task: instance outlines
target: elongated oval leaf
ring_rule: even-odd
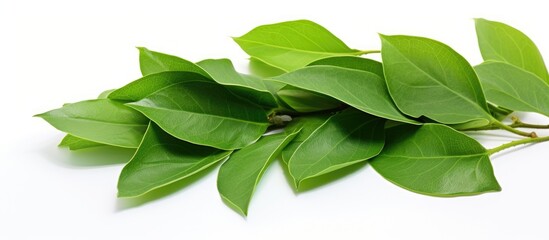
[[[246,75],[237,73],[229,59],[209,59],[201,61],[196,64],[181,58],[149,50],[141,47],[142,48],[138,48],[140,52],[140,65],[144,76],[147,75],[156,73],[169,71],[186,72],[193,72],[215,81],[223,85],[232,86],[238,86],[248,88],[262,92],[269,92],[261,79]]]
[[[73,136],[69,134],[67,134],[62,140],[58,146],[61,147],[66,147],[70,149],[71,150],[78,150],[97,147],[106,146],[108,146],[107,145],[87,140]]]
[[[297,148],[288,162],[288,165],[291,176],[295,179],[297,189],[302,181],[325,174],[350,165],[367,160],[377,155],[383,147],[384,143],[384,124],[385,120],[369,115],[354,109],[349,109],[331,117],[304,140]]]
[[[520,31],[512,27],[502,23],[483,19],[475,19],[476,30],[480,49],[484,60],[494,60],[506,62],[533,73],[542,79],[549,84],[549,74],[542,57],[537,47],[530,38]]]
[[[193,63],[187,60],[174,56],[162,53],[149,50],[143,47],[138,48],[140,54],[139,56],[140,68],[143,76],[166,71],[176,71],[193,72],[209,78],[211,78],[209,74],[200,67]]]
[[[221,84],[227,86],[229,90],[242,97],[260,105],[274,108],[278,105],[275,98],[269,91],[265,85],[263,79],[239,73],[235,70],[233,65],[229,59],[207,59],[196,64],[206,70],[212,78],[212,79]]]
[[[218,174],[217,186],[221,196],[229,204],[242,214],[247,215],[249,204],[255,189],[262,175],[271,161],[279,155],[282,150],[295,136],[298,132],[294,132],[289,134],[278,134],[265,136],[255,143],[236,152],[221,167]]]
[[[130,101],[138,101],[159,90],[178,83],[197,81],[213,81],[201,75],[191,72],[169,71],[152,74],[145,76],[126,85],[112,92],[108,96],[108,98],[117,100]]]
[[[325,65],[330,66],[334,66],[351,69],[360,70],[373,73],[377,75],[384,80],[384,76],[382,63],[374,60],[360,57],[348,56],[339,56],[337,57],[333,57],[321,59],[316,61],[309,64],[309,66]]]
[[[128,148],[137,148],[142,138],[147,126],[149,120],[140,113],[130,108],[119,102],[107,99],[97,99],[68,104],[58,109],[52,110],[48,112],[36,115],[42,118],[59,130],[82,139],[104,144]]]
[[[372,160],[370,162],[374,169],[386,179],[399,186],[411,191],[423,194],[437,196],[452,196],[471,195],[494,191],[500,191],[501,189],[494,175],[487,150],[475,140],[447,126],[436,124],[426,124],[422,127],[403,125],[388,129],[386,138],[387,138],[385,147],[381,154]]]
[[[495,62],[489,61],[475,67],[482,84],[487,97],[489,101],[499,106],[517,111],[535,112],[549,116],[549,85],[544,81],[534,74],[510,64],[502,62]]]
[[[425,38],[406,36],[387,36],[381,35],[382,45],[382,55],[384,71],[389,91],[395,103],[402,112],[413,117],[425,116],[443,124],[457,124],[475,121],[482,121],[485,126],[493,121],[488,109],[482,88],[473,69],[464,58],[449,47],[437,41]]]
[[[394,104],[386,88],[385,81],[374,73],[332,66],[311,66],[273,78],[272,80],[288,84],[293,86],[327,95],[367,113],[380,117],[396,121],[418,124],[418,122],[408,118],[401,113]]]
[[[358,55],[363,53],[352,49],[323,27],[313,22],[306,20],[298,20],[260,26],[254,29],[242,36],[234,38],[235,42],[247,53],[252,57],[274,67],[279,68],[285,71],[292,71],[301,68],[314,61],[320,59],[333,56]]]
[[[159,188],[188,177],[228,157],[232,151],[224,151],[209,147],[195,145],[175,138],[166,133],[155,124],[151,123],[137,151],[129,163],[125,165],[119,177],[118,186],[118,197],[134,197],[142,195],[152,190]]]
[[[306,90],[288,85],[286,85],[277,92],[277,94],[280,98],[285,103],[290,107],[298,112],[311,112],[327,110],[336,108],[344,105],[339,101],[331,97],[311,91]]]
[[[214,82],[208,81],[189,81],[174,84],[159,90],[136,102],[128,103],[129,106],[141,112],[165,131],[175,137],[195,144],[209,146],[221,149],[230,150],[244,147],[256,141],[265,131],[269,124],[265,110],[237,97],[222,86]]]
[[[300,130],[296,136],[283,150],[281,156],[282,161],[287,165],[291,157],[294,153],[297,148],[312,134],[322,125],[329,119],[330,115],[326,114],[319,115],[304,116],[295,118],[286,126],[285,131],[288,132],[294,132]]]

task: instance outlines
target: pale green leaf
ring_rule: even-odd
[[[482,84],[488,100],[489,101],[499,106],[517,111],[535,112],[549,116],[549,85],[544,81],[534,74],[508,63],[488,61],[475,67]]]
[[[323,27],[313,22],[306,20],[298,20],[260,26],[255,28],[241,37],[234,38],[235,42],[247,53],[253,58],[257,59],[267,64],[285,71],[292,71],[303,67],[316,60],[328,57],[337,56],[343,56],[362,55],[361,51],[355,50],[350,48],[333,34]]]
[[[130,108],[119,102],[107,99],[98,99],[79,102],[65,105],[61,108],[35,115],[42,118],[59,130],[79,138],[94,142],[115,146],[129,148],[137,148],[142,138],[147,126],[149,120],[140,113]]]
[[[184,59],[174,56],[162,53],[149,50],[143,47],[139,47],[138,49],[140,53],[139,57],[140,67],[143,76],[156,73],[167,71],[176,71],[193,72],[209,78],[210,78],[209,74],[200,67],[193,63]]]
[[[256,187],[259,182],[262,175],[271,161],[279,155],[282,150],[295,136],[298,132],[294,132],[289,134],[284,133],[265,136],[252,145],[236,151],[221,167],[218,174],[217,184],[218,190],[224,200],[242,214],[247,215],[248,211],[248,207]]]
[[[186,178],[218,162],[227,158],[231,153],[231,151],[224,151],[209,147],[195,145],[175,138],[166,133],[153,123],[151,123],[137,151],[131,160],[123,169],[120,175],[118,183],[118,197],[134,197],[142,195],[148,192]]]
[[[532,40],[522,32],[512,27],[502,23],[483,19],[475,19],[476,30],[480,49],[484,60],[495,60],[509,63],[525,70],[531,72],[549,84],[549,74],[540,52]]]
[[[411,191],[423,194],[437,196],[454,196],[471,195],[494,191],[500,191],[501,189],[494,175],[492,167],[487,150],[475,140],[447,126],[438,124],[426,124],[420,127],[409,125],[403,125],[387,129],[385,147],[381,153],[370,162],[374,169],[386,179],[399,186]]]
[[[62,140],[58,146],[61,147],[66,147],[70,149],[71,150],[77,150],[91,148],[104,146],[108,146],[107,145],[87,140],[73,136],[69,134],[67,134]]]

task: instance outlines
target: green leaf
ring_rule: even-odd
[[[98,99],[79,102],[65,105],[61,108],[37,115],[36,116],[42,118],[59,130],[79,138],[108,145],[129,148],[137,148],[147,127],[149,120],[141,114],[119,102],[107,99]]]
[[[348,46],[322,26],[307,20],[298,20],[296,21],[291,21],[259,26],[242,36],[233,38],[238,45],[248,54],[253,58],[257,59],[267,64],[285,71],[292,71],[303,67],[316,60],[328,57],[337,56],[344,56],[361,55],[363,52],[349,48]]]
[[[242,214],[247,215],[248,211],[248,207],[256,187],[259,182],[262,175],[271,161],[279,155],[282,150],[295,136],[299,132],[295,132],[288,134],[277,134],[265,136],[254,144],[237,151],[220,168],[217,181],[217,186],[221,196],[224,200]]]
[[[408,190],[422,194],[447,197],[452,196],[473,195],[493,191],[500,191],[501,189],[494,175],[487,150],[475,140],[447,126],[436,124],[426,124],[420,127],[408,125],[403,125],[388,129],[386,144],[384,149],[379,156],[370,161],[374,169],[386,179],[395,184]]]
[[[234,68],[234,67],[230,60],[226,59],[208,59],[197,63],[197,65],[201,67],[208,72],[212,79],[221,84],[227,86],[227,88],[236,94],[255,103],[272,108],[276,108],[278,105],[275,98],[269,91],[264,83],[263,79],[248,75],[238,73]]]
[[[533,73],[542,79],[549,84],[549,74],[539,50],[532,40],[522,32],[512,27],[502,23],[483,19],[475,19],[476,30],[480,49],[484,60],[493,60],[506,62]]]
[[[534,112],[540,113],[549,116],[549,86],[546,82],[535,75],[522,69],[507,63],[489,61],[476,66],[475,68],[483,86],[484,90],[489,101],[499,106],[517,111]]]
[[[138,47],[140,54],[139,56],[140,68],[143,76],[156,73],[167,71],[176,71],[193,72],[209,78],[210,78],[209,74],[197,65],[191,62],[181,58],[174,56],[157,52],[151,51],[143,47]]]
[[[60,144],[57,146],[62,147],[66,147],[70,149],[71,150],[77,150],[96,147],[106,146],[107,145],[87,140],[73,136],[69,134],[67,134],[62,140]]]
[[[118,197],[135,197],[183,179],[203,170],[212,165],[227,158],[231,153],[231,151],[224,151],[213,148],[195,145],[175,138],[166,133],[153,123],[151,123],[137,151],[131,160],[123,169],[120,175],[118,183]]]
[[[394,102],[403,113],[417,118],[423,116],[443,124],[458,124],[470,122],[480,122],[480,125],[487,125],[495,119],[490,115],[480,82],[473,69],[464,58],[449,47],[437,41],[425,38],[408,36],[388,36],[380,35],[382,42],[382,56],[387,85]]]
[[[286,126],[285,131],[291,133],[300,130],[296,137],[283,149],[281,156],[282,161],[287,165],[289,160],[299,146],[300,145],[323,124],[329,119],[330,115],[325,114],[323,115],[317,115],[303,116],[295,118]]]
[[[110,93],[114,92],[117,89],[111,89],[104,91],[101,93],[100,94],[97,98],[100,99],[107,99]]]
[[[208,81],[212,82],[214,81],[197,73],[176,71],[167,71],[147,75],[124,86],[110,93],[107,98],[124,101],[138,101],[166,87],[180,83],[187,82],[201,82]]]
[[[309,64],[309,66],[325,65],[330,66],[334,66],[351,69],[360,70],[373,73],[377,75],[381,78],[384,79],[383,67],[381,63],[377,61],[365,58],[360,57],[348,56],[339,56],[337,57],[333,57],[321,59],[316,61]]]
[[[339,101],[331,97],[315,92],[306,90],[288,85],[286,85],[277,92],[277,94],[283,102],[293,109],[298,112],[311,112],[327,110],[336,108],[344,105]]]
[[[261,137],[269,125],[266,112],[260,107],[238,97],[219,84],[211,81],[192,80],[176,83],[160,89],[140,100],[126,104],[139,111],[161,127],[165,131],[175,137],[195,144],[209,146],[226,150],[231,150],[241,148],[251,144]]]
[[[272,80],[284,83],[307,90],[327,95],[367,113],[380,117],[396,121],[418,124],[418,122],[408,118],[401,113],[394,104],[386,88],[385,81],[376,74],[369,72],[345,68],[330,66],[311,66],[273,78]]]
[[[232,64],[229,59],[212,59],[204,60],[195,64],[189,61],[173,56],[157,52],[154,52],[144,48],[139,48],[140,52],[140,65],[144,76],[167,71],[190,72],[195,73],[209,79],[211,79],[225,86],[237,95],[249,100],[257,104],[270,108],[276,108],[277,104],[276,100],[273,96],[267,89],[262,79],[238,73]],[[200,79],[203,77],[196,77]]]
[[[288,163],[289,170],[291,175],[295,180],[296,188],[299,188],[300,183],[307,179],[326,174],[353,164],[367,160],[377,155],[382,150],[384,143],[384,124],[385,120],[369,115],[354,109],[349,109],[331,117],[314,131],[300,144],[292,155]]]

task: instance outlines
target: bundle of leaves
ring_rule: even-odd
[[[480,49],[485,62],[473,67],[458,53],[443,43],[422,37],[380,35],[383,48],[379,51],[364,51],[352,49],[323,27],[307,19],[260,26],[233,40],[251,57],[252,63],[271,67],[271,75],[260,77],[237,73],[229,59],[209,59],[195,63],[173,56],[140,48],[140,66],[143,77],[117,89],[106,91],[96,99],[67,104],[60,108],[37,115],[67,134],[60,144],[73,150],[110,145],[115,147],[135,149],[135,154],[122,170],[118,184],[118,197],[136,197],[183,179],[220,163],[217,184],[220,196],[232,207],[245,216],[255,188],[265,170],[273,160],[280,159],[291,180],[291,186],[298,190],[306,183],[352,165],[367,162],[384,178],[401,187],[421,194],[446,197],[472,195],[501,190],[493,171],[489,156],[516,145],[546,141],[549,137],[541,137],[523,128],[549,128],[545,125],[526,124],[515,118],[511,125],[501,121],[514,111],[533,112],[549,116],[549,75],[537,47],[526,35],[508,25],[477,18],[476,27]],[[520,135],[520,139],[489,150],[463,132],[501,129]],[[380,53],[383,63],[360,56],[370,53]]]

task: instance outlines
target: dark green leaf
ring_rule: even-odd
[[[507,63],[489,61],[475,67],[475,68],[483,86],[483,88],[489,101],[499,106],[517,111],[535,112],[549,116],[549,85],[537,76],[520,68]]]
[[[99,143],[121,147],[130,148],[137,148],[142,138],[147,126],[149,120],[141,114],[119,102],[107,99],[96,99],[71,104],[67,104],[61,108],[37,115],[45,120],[59,130],[82,139]]]
[[[406,36],[387,36],[381,35],[382,43],[382,54],[384,70],[389,91],[395,103],[403,113],[417,118],[423,116],[445,124],[458,124],[476,121],[480,125],[486,125],[494,121],[489,112],[485,98],[479,81],[473,69],[464,58],[449,47],[437,41],[425,38]]]
[[[384,144],[384,124],[385,120],[369,115],[354,109],[349,109],[331,117],[324,123],[311,133],[296,149],[288,162],[288,165],[291,176],[295,179],[297,189],[302,181],[328,173],[369,159],[379,154]]]
[[[549,75],[541,54],[532,40],[522,32],[512,27],[502,23],[483,19],[475,19],[476,28],[479,45],[484,60],[495,60],[509,63],[525,70],[531,72],[539,77],[549,84]]]
[[[236,152],[220,168],[217,182],[218,190],[224,200],[242,214],[247,215],[249,204],[255,189],[262,175],[271,161],[279,155],[282,150],[295,136],[298,132],[294,132],[289,134],[278,134],[265,136],[255,143]]]
[[[422,194],[437,196],[454,196],[471,195],[494,191],[500,191],[501,189],[494,175],[487,150],[475,140],[447,126],[436,124],[426,124],[420,127],[408,125],[403,125],[387,129],[387,138],[385,147],[381,154],[372,160],[370,162],[374,169],[386,179],[403,188]]]
[[[279,68],[285,71],[292,71],[303,67],[316,60],[328,57],[337,56],[343,56],[362,55],[361,51],[351,49],[335,36],[323,27],[313,22],[306,20],[298,20],[260,26],[254,29],[242,36],[234,38],[235,42],[247,53],[252,57],[272,66]]]
[[[307,90],[317,92],[332,97],[360,110],[376,116],[392,120],[415,124],[419,124],[416,121],[408,118],[401,113],[394,104],[386,88],[385,81],[376,74],[369,72],[351,69],[332,66],[311,66],[273,78],[273,80],[284,83]]]
[[[188,177],[228,157],[232,151],[224,151],[208,147],[195,145],[175,138],[166,133],[153,123],[151,123],[140,146],[131,160],[123,169],[120,175],[118,183],[118,197],[134,197],[142,195],[152,190],[159,188]]]

